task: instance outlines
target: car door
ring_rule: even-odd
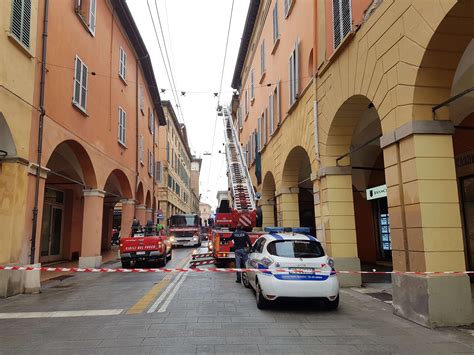
[[[253,245],[247,261],[247,268],[254,269],[258,269],[258,260],[260,260],[262,247],[265,242],[265,238],[261,237]],[[248,273],[249,280],[252,285],[252,287],[255,287],[256,272],[252,271]]]

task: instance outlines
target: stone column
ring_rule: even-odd
[[[81,253],[79,260],[79,267],[100,267],[102,262],[101,249],[101,241],[102,221],[105,192],[97,189],[83,190],[84,201],[83,222]]]
[[[347,271],[361,271],[360,260],[358,257],[353,198],[351,167],[326,167],[320,169],[318,173],[318,178],[313,183],[317,237],[325,244],[327,253],[335,259],[336,270]],[[339,275],[339,279],[342,287],[352,287],[361,285],[361,275],[357,274],[350,274],[346,275]]]
[[[120,201],[122,206],[121,215],[121,229],[120,236],[123,237],[128,237],[131,233],[131,228],[133,219],[135,215],[135,201],[132,199],[124,199]]]
[[[299,219],[299,214],[298,195],[299,189],[295,187],[296,188],[283,188],[275,192],[278,214],[278,225],[284,227],[299,227],[300,222]]]
[[[393,265],[395,270],[404,271],[465,271],[464,247],[452,142],[452,136],[444,134],[412,134],[384,146],[384,159],[386,167],[386,176],[393,251]],[[470,282],[467,275],[420,275],[394,274],[392,278],[393,284],[393,303],[394,313],[429,327],[469,324],[472,310]]]
[[[136,205],[135,210],[135,215],[136,217],[139,221],[141,225],[145,225],[146,223],[146,206],[144,205]]]
[[[278,221],[274,221],[274,212],[275,200],[271,200],[269,201],[265,201],[261,204],[260,205],[262,211],[263,217],[263,227],[267,227],[276,226]]]
[[[146,217],[144,224],[143,222],[144,226],[148,220],[152,220],[154,224],[155,222],[153,216],[153,209],[149,208],[151,209],[146,209],[145,215],[145,219]]]

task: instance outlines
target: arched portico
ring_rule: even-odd
[[[78,142],[73,140],[66,140],[57,145],[48,157],[46,167],[50,170],[45,185],[43,204],[40,227],[39,250],[39,261],[48,262],[64,259],[72,260],[79,259],[80,266],[101,266],[101,241],[103,204],[105,195],[103,190],[98,189],[95,171],[89,155],[85,148]]]
[[[313,188],[311,178],[311,162],[307,152],[302,146],[295,146],[289,153],[284,164],[281,179],[281,183],[277,194],[278,224],[283,226],[292,227],[302,226],[303,227],[309,227],[313,235],[315,231]]]
[[[146,223],[146,209],[147,207],[145,203],[145,197],[144,190],[142,182],[139,182],[138,185],[136,195],[135,216],[138,220],[141,225],[145,225]]]
[[[276,202],[275,191],[276,189],[274,177],[271,172],[267,172],[264,177],[262,185],[261,198],[258,205],[262,207],[263,220],[263,227],[272,226],[278,226],[278,216]]]

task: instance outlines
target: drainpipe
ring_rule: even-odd
[[[45,98],[46,64],[47,43],[48,31],[48,22],[49,0],[45,0],[44,5],[44,18],[43,23],[42,46],[41,76],[40,85],[40,100],[39,105],[40,110],[38,136],[37,159],[37,164],[35,186],[34,205],[33,210],[32,231],[30,257],[30,265],[35,263],[36,238],[38,214],[39,187],[40,181],[41,161],[42,155],[44,118],[46,113],[44,105],[45,103]]]
[[[139,61],[137,57],[136,60],[136,169],[135,190],[135,197],[137,197],[136,196],[139,180],[139,138],[140,140],[139,133],[139,109],[140,111],[139,104],[140,106],[139,99]],[[135,201],[137,201],[136,198],[135,198]],[[135,210],[134,215],[136,212]]]

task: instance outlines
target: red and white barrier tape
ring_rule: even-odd
[[[206,258],[214,256],[213,255],[213,253],[203,253],[201,254],[194,254],[191,256],[193,260],[196,259]]]
[[[131,269],[115,268],[82,268],[72,267],[68,268],[62,267],[43,267],[21,266],[0,266],[0,270],[13,271],[32,271],[55,272],[71,272],[106,273],[159,273],[182,272],[278,272],[307,273],[309,270],[289,269],[282,268],[276,269],[256,269],[234,268],[135,268]],[[398,274],[421,275],[451,275],[474,274],[474,271],[429,271],[425,272],[411,271],[336,271],[337,274]],[[314,270],[313,273],[322,273],[326,274],[330,271],[322,271]]]

